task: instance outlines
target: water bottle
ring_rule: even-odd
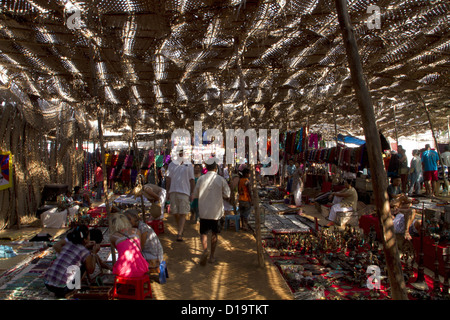
[[[165,261],[163,261],[160,263],[159,270],[160,268],[159,279],[159,283],[162,284],[166,283],[166,265]]]

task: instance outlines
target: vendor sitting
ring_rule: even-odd
[[[407,199],[407,196],[403,193],[402,192],[401,186],[402,182],[400,177],[398,176],[395,176],[391,177],[391,184],[388,186],[387,191],[389,198],[389,200],[396,199]]]
[[[420,236],[421,221],[415,219],[416,214],[416,210],[412,209],[411,206],[412,203],[410,199],[406,197],[400,197],[390,201],[391,213],[393,217],[394,231],[397,236],[397,238],[400,242],[399,248],[403,242],[403,239],[411,240],[413,236]]]
[[[159,202],[161,207],[161,215],[160,219],[162,219],[164,215],[164,210],[165,206],[166,196],[167,193],[165,189],[156,185],[149,183],[144,185],[140,191],[135,194],[135,197],[138,197],[142,195],[146,197],[150,202]]]
[[[329,196],[330,201],[333,197],[332,207],[330,208],[330,212],[328,218],[330,221],[326,226],[333,226],[336,220],[337,212],[347,212],[352,211],[356,212],[357,208],[358,196],[356,189],[352,187],[351,183],[351,179],[346,179],[344,182],[344,189],[338,192],[332,192]]]
[[[75,203],[83,207],[88,207],[90,208],[92,204],[89,196],[87,193],[82,191],[80,186],[75,186],[74,189],[73,199]]]
[[[48,210],[42,213],[40,217],[43,227],[48,228],[60,228],[64,227],[70,223],[75,217],[78,214],[80,206],[73,200],[71,191],[67,191],[67,194],[61,194],[57,196],[57,207]]]
[[[101,244],[103,240],[103,234],[100,229],[92,228],[94,229],[89,229],[89,241],[85,245],[86,248],[94,254],[94,258],[101,269],[112,270],[112,266],[111,266],[104,261],[96,254],[98,251]],[[73,231],[84,229],[85,226],[81,225],[79,226],[75,226],[68,234],[65,238],[60,240],[52,246],[54,250],[58,256],[62,251],[65,246],[74,238],[70,236],[75,232]],[[83,276],[87,275],[90,280],[89,273],[85,272]],[[81,270],[85,270],[82,267]]]
[[[75,271],[77,267],[81,269],[81,275],[85,270],[91,275],[95,270],[97,253],[100,249],[100,245],[94,245],[91,251],[86,247],[90,242],[90,235],[87,226],[82,225],[75,228],[67,235],[67,241],[60,248],[59,254],[50,267],[44,275],[44,282],[47,289],[55,294],[59,298],[63,298],[74,289],[68,286],[68,284],[74,281],[77,274],[69,271]]]

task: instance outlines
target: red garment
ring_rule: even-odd
[[[384,162],[386,173],[388,170],[391,157],[390,156],[386,156],[384,159]]]
[[[118,155],[112,155],[111,162],[111,166],[115,166],[113,167],[117,166],[118,159]]]
[[[123,169],[122,172],[121,177],[122,181],[127,182],[129,182],[131,179],[131,169]]]
[[[95,182],[103,182],[103,171],[101,167],[102,166],[98,166],[96,169],[95,174]]]

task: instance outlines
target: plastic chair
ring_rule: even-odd
[[[164,224],[163,220],[157,219],[159,220],[155,220],[147,221],[147,224],[154,230],[157,235],[164,233]]]
[[[224,229],[227,230],[228,228],[228,224],[230,220],[234,220],[235,224],[236,231],[239,231],[240,221],[240,214],[235,215],[233,214],[229,214],[231,215],[226,215],[225,218]]]
[[[148,296],[152,297],[152,293],[149,275],[147,274],[143,276],[138,278],[130,278],[118,276],[115,277],[113,293],[113,298],[121,299],[138,300],[144,300]]]

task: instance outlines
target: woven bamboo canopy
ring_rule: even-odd
[[[243,127],[242,103],[246,103],[251,111],[250,122],[253,128],[293,128],[308,124],[325,134],[333,136],[335,119],[340,133],[363,134],[358,107],[354,95],[345,50],[333,0],[254,0],[95,0],[91,1],[45,0],[1,0],[0,5],[0,98],[7,102],[14,101],[32,126],[50,133],[60,124],[73,118],[81,130],[92,130],[89,120],[97,120],[98,105],[104,117],[104,128],[119,131],[134,124],[137,132],[166,132],[178,128],[192,129],[194,120],[202,120],[204,128],[221,128],[223,114],[226,128]],[[373,98],[378,127],[387,136],[394,136],[394,105],[399,136],[428,130],[428,120],[418,95],[423,98],[429,108],[434,126],[446,128],[450,101],[450,42],[449,21],[450,3],[446,0],[381,0],[376,3],[380,10],[380,28],[369,29],[368,19],[374,13],[366,11],[371,1],[351,0],[348,5],[368,85]],[[245,83],[245,90],[240,90],[240,79]],[[66,135],[70,137],[70,126],[66,126]]]

